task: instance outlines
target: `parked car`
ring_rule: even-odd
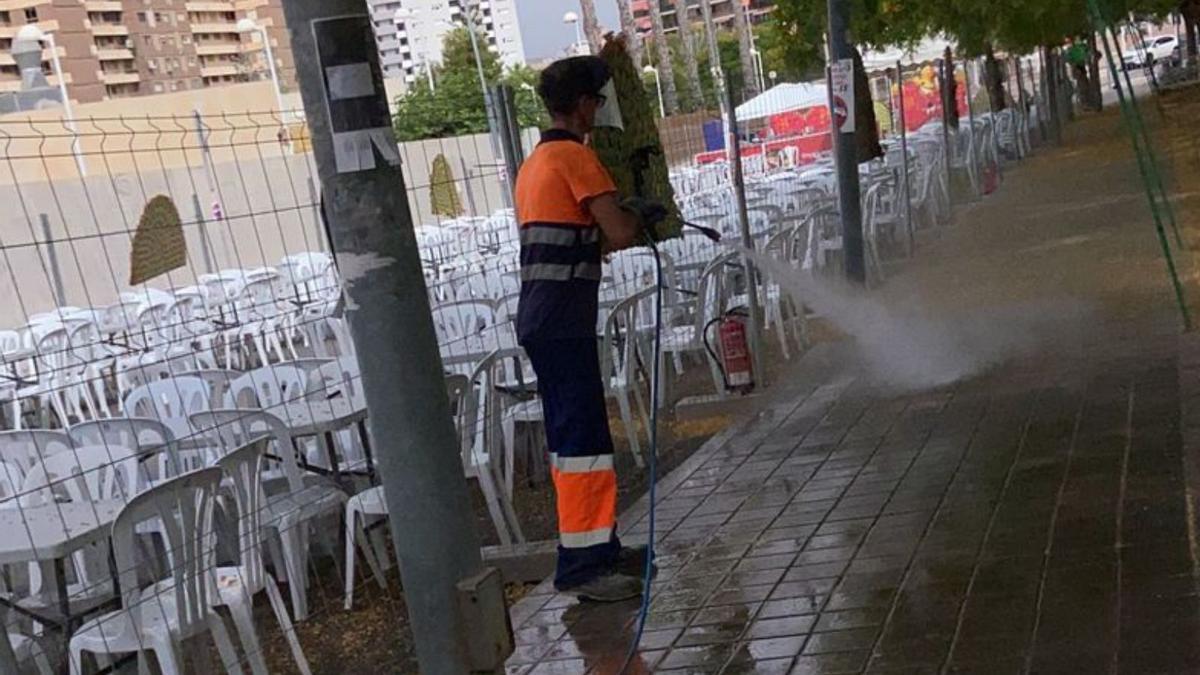
[[[1141,49],[1127,49],[1123,56],[1124,69],[1142,68],[1148,65],[1145,60],[1157,61],[1171,59],[1175,51],[1179,46],[1179,40],[1173,34],[1148,38]]]

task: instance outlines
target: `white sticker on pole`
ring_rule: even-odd
[[[373,60],[374,38],[371,21],[365,14],[314,20],[312,24],[319,63],[323,74],[326,103],[338,174],[371,170],[381,165],[399,166],[400,158],[378,62]]]
[[[832,63],[830,67],[831,79],[831,114],[840,133],[855,133],[855,103],[853,75],[853,59],[842,59]]]

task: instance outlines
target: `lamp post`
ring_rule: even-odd
[[[72,133],[72,153],[75,159],[79,173],[83,177],[87,175],[86,163],[81,149],[78,131],[59,56],[55,39],[52,33],[47,33],[35,24],[28,24],[20,29],[14,37],[13,43],[23,41],[39,43],[45,42],[51,54],[52,67],[58,82],[58,87],[64,109],[67,129]]]
[[[653,74],[655,80],[660,113],[660,117],[666,118],[661,78],[657,69],[652,65],[646,65],[643,69],[644,74]]]
[[[772,87],[775,86],[778,75],[777,71],[773,70],[768,72],[768,76],[771,82]]]
[[[755,67],[755,75],[760,93],[761,92],[766,90],[762,54],[756,47],[751,52]]]
[[[573,46],[573,50],[577,55],[586,52],[582,47],[584,43],[581,27],[580,18],[578,14],[572,11],[568,11],[563,16],[563,23],[574,25],[575,37],[575,41]]]
[[[264,45],[266,58],[280,116],[282,122],[285,117],[285,106],[281,87],[267,29],[249,18],[243,18],[237,22],[237,30],[243,34],[259,33]]]

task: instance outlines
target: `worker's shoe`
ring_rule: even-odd
[[[581,600],[587,600],[597,602],[617,602],[637,598],[642,595],[643,586],[641,577],[614,572],[597,577],[576,586],[559,590],[565,593],[573,595]]]
[[[621,547],[615,569],[618,573],[643,578],[645,574],[645,569],[648,550],[644,544],[630,547]],[[652,575],[657,575],[657,567],[652,564]]]

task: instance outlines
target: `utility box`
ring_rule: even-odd
[[[498,569],[489,567],[479,574],[457,583],[459,609],[466,638],[471,673],[492,673],[503,672],[506,660],[514,652],[514,641],[510,618],[506,607],[503,580]]]

